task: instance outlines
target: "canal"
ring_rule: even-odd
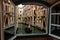
[[[17,34],[25,34],[29,32],[25,32],[28,31],[26,29],[28,26],[28,24],[23,23],[19,23],[18,26]],[[37,28],[37,26],[34,26],[30,25],[31,27],[30,28],[30,32],[29,33],[46,33],[44,29],[40,30],[42,29]]]

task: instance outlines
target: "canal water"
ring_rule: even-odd
[[[23,23],[19,23],[18,26],[17,34],[26,34],[27,33],[26,30],[27,32],[26,27],[29,25],[27,24]],[[42,30],[38,28],[35,26],[30,25],[31,26],[29,34],[30,33],[45,33],[45,30]]]
[[[27,30],[26,29],[28,26],[28,24],[23,23],[19,23],[18,26],[18,30],[15,32],[18,34],[26,34],[31,33],[29,34],[34,33],[46,33],[46,31],[42,29],[42,30],[38,28],[36,27],[38,26],[34,26],[30,25],[31,26],[30,31],[31,32],[26,32]],[[5,32],[12,34],[14,34],[14,27],[10,27],[12,28],[5,29]]]

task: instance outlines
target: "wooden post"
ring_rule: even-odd
[[[2,21],[3,9],[3,0],[0,0],[0,40],[4,40],[4,36],[3,25]]]

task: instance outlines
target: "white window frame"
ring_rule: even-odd
[[[52,13],[52,8],[57,5],[60,4],[60,1],[57,2],[50,7],[50,15],[49,26],[49,35],[58,39],[60,39],[60,37],[53,34],[51,34],[51,26],[55,26],[60,27],[60,25],[56,24],[51,24],[51,16],[54,15],[59,15],[60,13]]]

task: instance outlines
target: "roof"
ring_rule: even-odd
[[[57,2],[58,1],[60,1],[60,0],[12,0],[16,6],[17,5],[25,2],[34,2],[41,3],[45,5],[50,6]]]

